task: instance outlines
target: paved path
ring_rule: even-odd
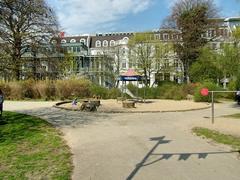
[[[46,119],[61,129],[64,133],[64,137],[71,148],[74,155],[73,158],[74,167],[73,179],[80,180],[121,180],[125,179],[148,180],[212,180],[216,179],[221,180],[239,180],[240,174],[240,161],[237,153],[229,153],[230,148],[222,145],[218,145],[193,135],[190,129],[198,122],[209,122],[210,109],[189,112],[133,114],[109,114],[99,113],[89,114],[78,112],[70,112],[50,107],[51,103],[40,103],[42,107],[37,108],[28,104],[29,108],[20,110],[22,105],[18,108],[13,103],[7,102],[5,108],[38,116]],[[240,112],[240,108],[231,103],[225,104],[216,104],[216,116],[225,115]]]

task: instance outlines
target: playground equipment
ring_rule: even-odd
[[[128,71],[119,76],[119,80],[122,81],[121,91],[122,93],[122,99],[124,99],[124,93],[128,94],[129,96],[137,101],[141,100],[143,99],[145,102],[145,90],[144,92],[144,96],[143,98],[138,97],[138,89],[137,87],[137,92],[136,91],[137,96],[133,96],[135,95],[127,88],[127,83],[125,82],[129,81],[129,82],[133,81],[137,82],[137,86],[138,88],[139,87],[139,81],[143,82],[142,81],[144,80],[143,77],[136,72],[132,69],[128,69]]]

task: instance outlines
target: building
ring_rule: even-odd
[[[87,34],[71,36],[61,36],[60,41],[53,40],[53,44],[55,44],[61,48],[61,52],[55,51],[51,55],[47,55],[38,51],[37,54],[30,52],[25,55],[24,58],[28,58],[34,61],[34,57],[40,59],[36,73],[37,76],[44,78],[42,74],[47,72],[60,78],[68,78],[65,76],[75,75],[81,77],[85,77],[98,84],[107,87],[111,87],[116,86],[119,75],[125,72],[129,69],[132,68],[141,73],[141,70],[138,66],[138,64],[131,60],[130,55],[131,53],[128,44],[129,39],[136,33],[134,32],[120,32],[116,33],[112,32],[113,33],[107,33]],[[235,28],[240,26],[240,17],[232,17],[228,18],[221,18],[209,19],[209,26],[207,31],[201,36],[208,39],[209,45],[212,49],[219,50],[223,43],[232,43],[232,33]],[[152,70],[148,78],[151,85],[166,80],[181,82],[182,65],[174,52],[170,52],[165,58],[163,62],[159,63],[156,62],[151,65]],[[166,44],[177,41],[181,43],[181,31],[174,29],[159,29],[150,32],[152,39]],[[62,60],[65,57],[63,52],[67,52],[67,54],[73,58],[73,64],[72,66],[65,75],[60,76],[54,66],[56,64],[43,60],[49,57]],[[27,72],[24,72],[24,67],[31,66],[31,62],[29,65],[23,65],[23,78],[27,76]],[[43,48],[54,48],[52,47],[41,47]],[[164,69],[171,67],[168,71]]]

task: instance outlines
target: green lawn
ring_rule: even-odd
[[[238,137],[230,135],[226,135],[214,130],[212,130],[205,128],[195,127],[197,128],[193,128],[193,131],[196,135],[205,137],[206,138],[214,140],[215,142],[224,144],[229,145],[234,149],[240,150],[240,137]]]
[[[69,148],[63,140],[62,140],[60,132],[53,127],[48,123],[42,119],[22,114],[10,112],[4,112],[4,116],[0,122],[0,179],[22,179],[20,180],[29,179],[71,179],[72,165],[71,154]]]
[[[230,117],[228,118],[233,118],[240,119],[240,113],[236,113],[238,114],[227,115],[223,117],[227,118]]]

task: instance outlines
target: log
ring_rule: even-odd
[[[133,101],[124,101],[122,102],[123,108],[135,108],[135,102]]]
[[[90,100],[90,104],[91,103],[98,107],[100,106],[100,100]]]

